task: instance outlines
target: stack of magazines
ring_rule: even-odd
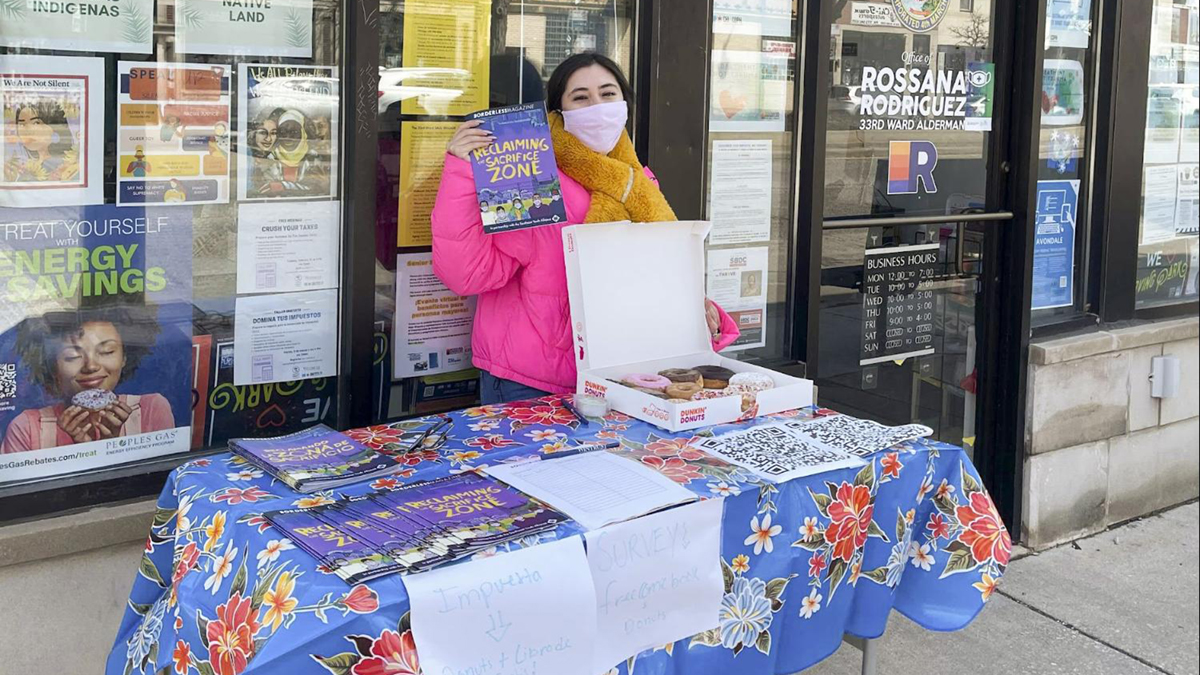
[[[343,499],[322,507],[269,512],[263,515],[287,537],[348,583],[356,583],[396,572],[407,573],[420,572],[529,535],[551,530],[569,518],[542,502],[488,476],[470,472],[410,485],[399,489]]]
[[[405,465],[392,456],[377,452],[324,425],[320,425],[302,431],[283,436],[259,439],[234,439],[229,442],[230,450],[298,492],[309,493],[333,488],[352,483],[384,477],[405,469]]]

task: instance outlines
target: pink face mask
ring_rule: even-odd
[[[625,129],[628,113],[626,101],[619,101],[593,105],[584,108],[563,111],[564,128],[595,152],[606,155],[615,147]]]

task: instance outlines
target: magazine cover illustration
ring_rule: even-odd
[[[483,111],[469,115],[468,119],[482,119],[480,127],[494,134],[495,140],[491,145],[474,151],[470,160],[475,181],[484,232],[490,234],[566,222],[566,213],[544,103],[538,102]]]
[[[0,210],[0,304],[20,311],[4,314],[0,334],[0,482],[59,474],[185,451],[190,447],[191,391],[191,215],[162,209],[122,209],[109,205],[78,209]]]
[[[332,67],[249,64],[239,64],[239,125],[244,145],[238,154],[238,200],[251,200],[333,198],[336,194],[339,84]]]

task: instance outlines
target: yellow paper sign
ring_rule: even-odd
[[[440,183],[447,142],[459,124],[455,122],[417,122],[402,122],[401,129],[400,176],[397,245],[401,247],[428,246],[432,244],[430,218]]]
[[[404,11],[403,67],[411,73],[402,82],[403,88],[411,88],[413,95],[403,99],[401,113],[406,114],[460,116],[488,108],[489,96],[491,0],[406,0]]]

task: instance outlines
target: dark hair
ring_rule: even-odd
[[[619,65],[603,54],[592,52],[583,52],[569,57],[560,63],[551,74],[548,84],[547,107],[548,111],[561,111],[563,99],[570,76],[580,69],[594,65],[600,65],[610,72],[615,78],[632,116],[632,107],[634,99],[634,93],[630,84]]]
[[[39,119],[53,130],[58,136],[58,142],[52,142],[47,151],[50,156],[61,156],[67,151],[73,148],[75,144],[64,108],[55,100],[43,100],[35,102],[23,103],[16,106],[14,118],[14,127],[23,109],[32,109]]]
[[[31,379],[52,394],[58,394],[56,373],[58,353],[61,345],[67,338],[80,335],[85,323],[111,323],[121,336],[125,362],[121,375],[123,380],[133,374],[144,357],[151,351],[160,330],[159,325],[148,307],[123,305],[73,311],[52,311],[37,317],[26,318],[18,329],[16,348],[19,358],[29,367]]]

